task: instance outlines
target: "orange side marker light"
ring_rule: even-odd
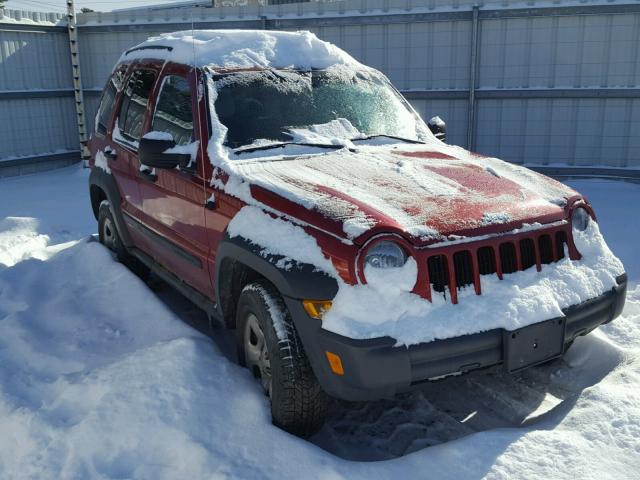
[[[325,352],[328,361],[330,365],[332,372],[337,375],[344,375],[344,370],[341,359],[338,355],[328,351]]]

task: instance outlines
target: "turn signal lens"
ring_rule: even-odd
[[[328,311],[329,311],[332,305],[332,301],[321,301],[307,300],[303,300],[303,305],[305,310],[310,317],[317,319],[322,319],[323,315]]]
[[[340,358],[338,355],[328,351],[326,351],[326,356],[330,366],[333,373],[337,375],[344,375],[344,371],[342,363]]]

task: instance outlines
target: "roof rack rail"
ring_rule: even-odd
[[[150,49],[155,50],[165,50],[172,51],[173,47],[169,46],[155,45],[152,45],[148,46],[141,46],[135,47],[130,49],[125,52],[125,56],[135,51],[142,50]]]

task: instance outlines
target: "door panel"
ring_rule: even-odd
[[[213,291],[208,272],[207,260],[209,247],[205,222],[204,205],[206,200],[202,170],[203,158],[201,144],[194,145],[199,139],[199,132],[193,128],[193,111],[197,111],[193,94],[195,90],[194,71],[181,66],[168,64],[163,70],[150,104],[156,106],[146,123],[144,131],[163,131],[171,134],[178,145],[191,148],[194,153],[190,167],[185,169],[154,169],[155,177],[141,174],[139,182],[143,213],[142,222],[150,231],[149,235],[155,245],[151,254],[155,259],[187,283],[212,299]],[[140,164],[140,169],[144,170],[148,167]]]

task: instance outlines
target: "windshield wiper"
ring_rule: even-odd
[[[410,139],[398,136],[383,134],[375,134],[367,136],[358,138],[351,139],[352,142],[367,140],[370,140],[375,138],[382,137],[388,138],[414,144],[425,144],[425,142],[413,139]]]
[[[281,142],[264,145],[260,146],[244,148],[245,149],[237,149],[234,151],[235,155],[239,155],[245,153],[249,153],[257,151],[279,148],[283,148],[290,145],[294,145],[310,147],[314,147],[337,150],[345,147],[344,145],[334,144],[310,143],[305,143],[295,142],[289,141],[291,142]]]

